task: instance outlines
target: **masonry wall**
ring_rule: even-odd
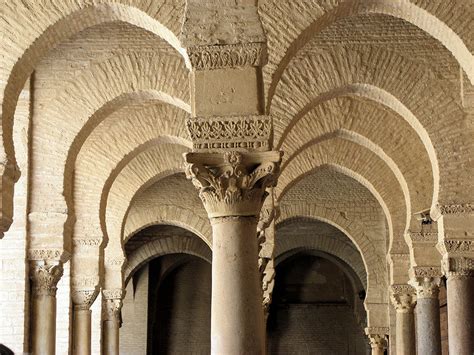
[[[14,199],[14,220],[9,230],[5,233],[4,238],[0,240],[0,343],[17,353],[22,353],[28,349],[27,341],[29,330],[29,292],[28,271],[26,261],[26,211],[27,205],[28,155],[27,145],[29,132],[30,100],[30,85],[28,80],[20,95],[15,114],[14,129],[14,140],[17,162],[21,172],[20,180],[15,184]]]
[[[146,265],[135,275],[135,279],[131,279],[128,284],[126,290],[126,295],[123,302],[122,313],[122,326],[120,330],[120,346],[121,354],[128,355],[133,355],[146,354],[147,342],[148,300],[148,284],[149,272],[148,265]]]

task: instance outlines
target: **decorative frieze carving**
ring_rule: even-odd
[[[210,45],[188,47],[187,50],[191,65],[194,70],[208,70],[239,67],[250,66],[264,66],[267,60],[266,43],[240,43],[238,44]]]
[[[470,204],[453,204],[449,205],[443,205],[439,206],[440,211],[442,215],[463,214],[473,214],[474,212],[474,205]]]
[[[35,296],[49,296],[56,297],[57,285],[63,274],[63,266],[61,261],[32,261],[30,264],[30,278],[32,282],[33,294]]]
[[[48,248],[40,249],[38,248],[28,249],[28,260],[33,261],[40,261],[44,260],[65,262],[70,259],[70,253],[63,249],[57,248]]]
[[[436,232],[410,232],[409,234],[411,239],[413,242],[432,243],[436,243],[438,239],[438,233]]]
[[[250,115],[248,116],[231,116],[223,117],[219,116],[211,117],[200,117],[188,119],[186,123],[189,134],[193,144],[193,151],[217,152],[229,150],[262,151],[266,151],[270,149],[270,144],[272,124],[270,116],[256,115]]]
[[[122,267],[124,264],[126,260],[127,259],[123,256],[118,256],[116,257],[106,257],[105,262],[105,263],[107,266],[116,267]]]
[[[438,266],[418,266],[412,268],[412,272],[414,277],[419,277],[424,278],[429,277],[427,278],[434,277],[440,277],[442,274],[441,266],[437,267]]]
[[[397,312],[403,313],[407,313],[412,312],[414,307],[416,303],[415,289],[411,286],[407,284],[398,284],[391,286],[391,300]]]
[[[437,245],[438,249],[443,254],[447,253],[451,255],[456,254],[468,252],[474,252],[474,240],[461,240],[445,239],[445,240]]]
[[[210,218],[230,216],[258,216],[266,195],[265,189],[276,184],[279,172],[279,167],[281,160],[281,153],[273,151],[267,152],[242,153],[234,151],[222,153],[188,153],[184,155],[186,163],[186,175],[199,191],[199,195]]]
[[[417,294],[417,299],[430,298],[438,298],[439,294],[439,286],[441,281],[441,277],[416,277],[409,282],[415,287]]]
[[[73,238],[73,245],[75,248],[90,247],[99,247],[101,244],[103,239],[102,237],[98,237],[96,238]]]
[[[79,289],[94,289],[99,283],[99,278],[98,274],[93,276],[76,276],[72,278],[71,283],[72,288]]]
[[[474,276],[474,258],[461,257],[457,257],[453,258],[452,257],[443,259],[443,269],[444,273],[448,279],[460,279]]]
[[[95,300],[98,295],[99,291],[98,287],[90,289],[73,289],[71,292],[71,296],[74,306],[75,310],[89,310],[91,306]]]

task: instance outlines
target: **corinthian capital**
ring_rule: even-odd
[[[55,296],[57,289],[57,284],[62,276],[63,274],[63,266],[61,261],[55,261],[44,260],[40,261],[30,261],[30,278],[33,284],[33,295],[38,296],[48,295],[49,296]]]
[[[111,321],[120,321],[121,310],[123,303],[123,299],[125,296],[125,290],[121,289],[109,289],[107,290],[102,290],[103,298],[103,316],[104,320]]]
[[[258,216],[266,195],[265,188],[276,185],[282,153],[274,151],[266,152],[242,153],[234,151],[222,153],[188,153],[184,155],[186,163],[186,175],[193,183],[199,191],[199,195],[210,218],[232,216]]]
[[[416,297],[415,290],[412,286],[405,284],[398,285],[392,285],[391,290],[391,301],[397,312],[403,313],[407,313],[412,312],[414,307],[416,303]]]
[[[372,349],[376,349],[383,350],[387,348],[387,340],[388,328],[382,327],[367,327],[366,329],[365,327],[365,332],[369,339],[369,342]]]
[[[415,277],[410,283],[415,287],[417,294],[417,299],[430,298],[438,298],[439,294],[440,277]]]

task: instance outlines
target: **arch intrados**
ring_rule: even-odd
[[[19,58],[13,66],[5,86],[2,105],[2,121],[4,148],[9,162],[15,163],[15,156],[12,133],[14,115],[19,95],[27,79],[34,70],[37,64],[43,59],[47,52],[53,49],[62,42],[87,29],[99,25],[114,22],[123,22],[142,29],[163,39],[176,49],[183,59],[187,68],[191,67],[187,53],[181,46],[180,42],[176,35],[157,20],[152,18],[145,12],[133,6],[114,3],[90,5],[89,6],[69,13],[43,31],[41,35],[32,42],[26,44],[25,49]]]
[[[341,258],[336,255],[311,247],[300,246],[290,250],[286,251],[286,252],[275,257],[275,269],[280,264],[292,257],[297,257],[298,254],[302,254],[315,256],[320,257],[329,261],[333,263],[341,269],[348,278],[351,283],[355,296],[361,290],[367,291],[363,281],[354,269],[346,262]]]
[[[271,83],[269,87],[266,111],[269,113],[275,92],[278,84],[285,70],[291,61],[303,47],[321,32],[339,20],[349,17],[354,17],[365,14],[378,14],[390,16],[401,19],[416,26],[441,43],[456,59],[467,75],[474,86],[474,58],[460,37],[449,27],[443,22],[436,17],[425,10],[405,0],[397,1],[395,5],[393,0],[371,0],[370,2],[366,0],[347,0],[334,9],[328,12],[313,22],[294,39],[279,62],[273,74]]]
[[[346,86],[337,88],[321,94],[303,108],[290,122],[286,127],[277,144],[276,149],[281,149],[286,138],[299,121],[308,113],[316,107],[327,101],[340,97],[347,96],[358,96],[378,103],[389,109],[395,113],[409,124],[420,139],[425,148],[428,157],[431,164],[433,181],[433,189],[431,205],[431,209],[435,208],[438,202],[440,178],[439,165],[435,149],[427,131],[414,114],[400,101],[390,93],[383,89],[370,84],[354,83]]]
[[[295,159],[301,152],[314,145],[316,145],[330,139],[339,138],[350,141],[364,148],[369,150],[383,161],[393,173],[400,185],[404,198],[406,210],[406,225],[409,226],[411,215],[411,200],[408,185],[404,176],[394,161],[384,152],[382,148],[371,141],[367,138],[355,132],[344,129],[338,129],[309,141],[294,152],[283,164],[281,170],[282,174],[291,161]],[[281,194],[282,195],[287,191],[285,186]]]

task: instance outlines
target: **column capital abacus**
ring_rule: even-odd
[[[365,332],[368,338],[369,338],[369,342],[372,349],[378,349],[383,350],[387,348],[387,337],[389,332],[389,328],[387,327],[367,327],[366,329],[365,327]]]
[[[410,279],[410,284],[416,289],[416,293],[417,299],[433,298],[437,299],[439,295],[439,288],[441,281],[441,277],[425,276],[414,277],[411,281]]]
[[[89,310],[91,306],[97,297],[99,292],[99,288],[97,286],[96,288],[82,289],[71,289],[71,296],[74,307],[74,309],[79,310]]]
[[[259,216],[262,205],[266,195],[266,188],[275,185],[278,177],[282,153],[275,151],[263,152],[243,153],[235,151],[230,151],[223,153],[186,153],[184,156],[186,164],[186,175],[199,191],[199,195],[210,218],[234,216]]]
[[[407,313],[412,312],[416,303],[416,293],[415,289],[411,286],[407,284],[398,284],[391,286],[391,295],[390,295],[392,303],[397,312],[402,313]]]
[[[63,274],[63,265],[62,261],[58,260],[37,260],[33,261],[30,261],[30,278],[33,284],[33,296],[51,296],[56,297],[57,285]]]

